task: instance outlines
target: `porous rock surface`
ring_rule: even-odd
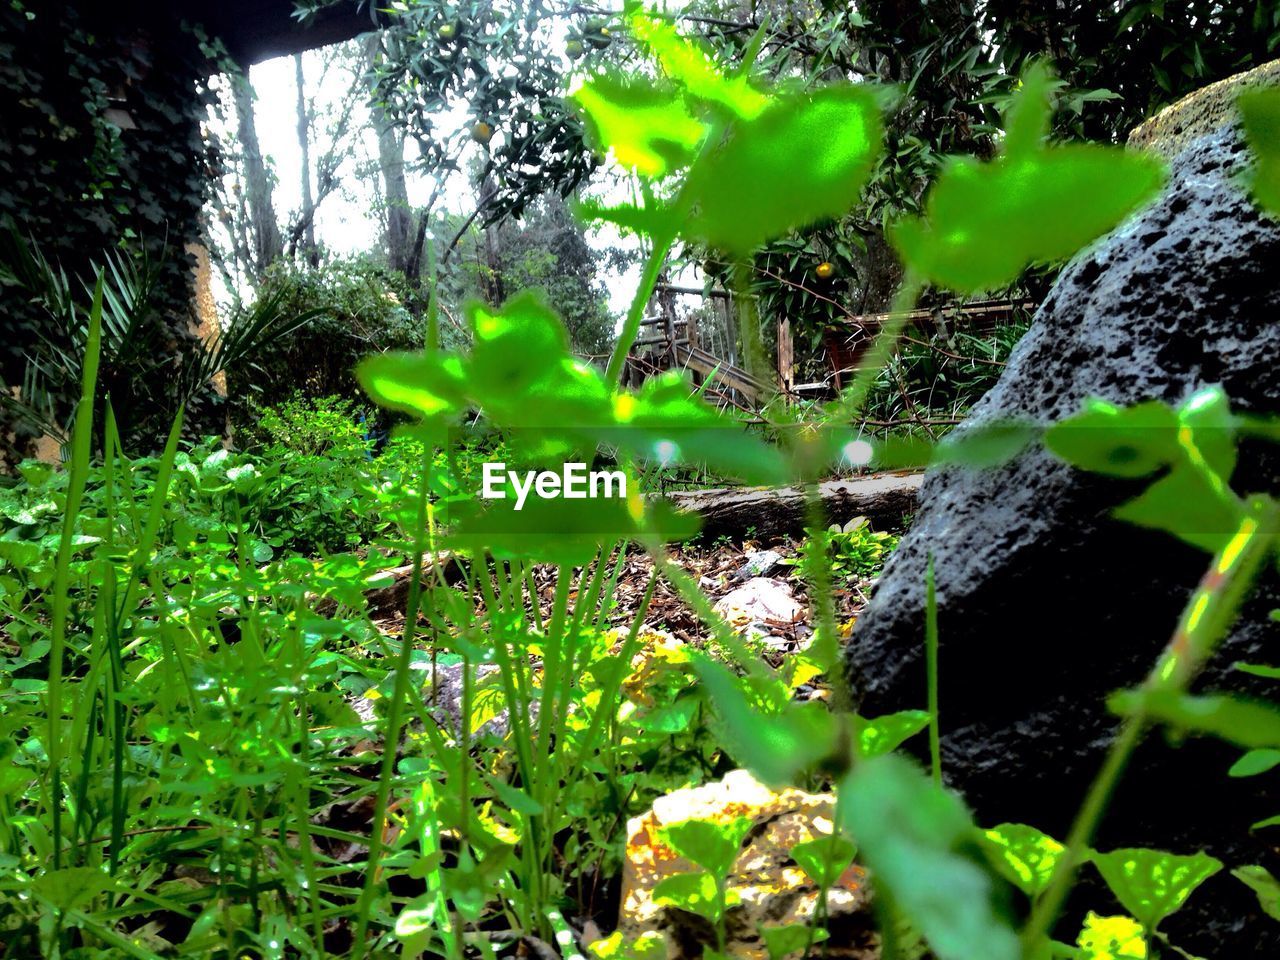
[[[1110,510],[1140,492],[1147,481],[1119,481],[1075,471],[1036,446],[1003,467],[984,470],[940,469],[926,475],[916,520],[889,563],[848,647],[849,668],[867,716],[926,703],[923,623],[926,556],[935,557],[940,625],[940,713],[946,778],[964,793],[982,825],[1021,820],[1063,838],[1117,725],[1102,705],[1107,693],[1139,683],[1163,646],[1210,557],[1164,534],[1113,520]],[[1236,132],[1225,127],[1197,140],[1179,155],[1162,197],[1065,268],[996,385],[975,408],[966,428],[1013,417],[1049,423],[1077,412],[1089,395],[1124,404],[1155,398],[1177,404],[1200,386],[1222,384],[1238,410],[1280,411],[1280,225],[1259,212],[1237,184],[1247,156]],[[1228,779],[1225,771],[1240,752],[1214,740],[1192,739],[1177,748],[1153,733],[1131,765],[1098,837],[1097,847],[1150,846],[1186,853],[1205,848],[1232,866],[1260,862],[1280,874],[1267,832],[1249,833],[1250,823],[1280,812],[1277,778]],[[1201,956],[1242,958],[1280,956],[1280,925],[1262,915],[1252,894],[1224,871],[1193,895],[1186,908],[1164,925],[1175,943]],[[1280,663],[1280,626],[1265,617],[1280,601],[1273,567],[1199,685],[1265,694],[1276,690],[1229,669],[1233,661]],[[1233,486],[1242,491],[1280,490],[1280,459],[1273,448],[1245,449]],[[1119,912],[1088,866],[1072,908]],[[1070,943],[1076,929],[1059,931]]]

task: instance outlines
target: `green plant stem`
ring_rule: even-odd
[[[1039,947],[1050,932],[1062,908],[1075,873],[1085,856],[1120,778],[1149,724],[1147,703],[1152,694],[1184,691],[1235,621],[1241,601],[1276,542],[1276,504],[1267,497],[1252,499],[1237,530],[1224,547],[1217,553],[1187,605],[1170,640],[1141,687],[1137,706],[1126,718],[1084,800],[1066,841],[1066,848],[1045,891],[1037,903],[1022,935],[1027,954]]]
[[[372,817],[364,883],[356,908],[356,923],[353,941],[355,958],[367,956],[369,945],[366,938],[382,847],[382,837],[391,787],[395,774],[395,763],[401,732],[404,703],[408,694],[413,645],[416,633],[424,557],[430,544],[434,545],[434,532],[429,505],[429,492],[433,459],[430,447],[424,449],[423,474],[419,488],[413,562],[400,649],[396,664],[392,698],[388,705],[383,746],[383,754]]]
[[[651,296],[675,237],[674,232],[665,232],[660,236],[653,236],[653,247],[645,263],[639,285],[630,305],[622,328],[606,369],[606,382],[613,384],[620,382],[623,367],[632,345],[638,336],[644,310]]]
[[[913,309],[923,288],[923,281],[913,273],[908,272],[897,292],[889,311],[889,318],[881,327],[872,348],[861,361],[862,365],[853,383],[845,389],[836,405],[836,411],[832,419],[837,422],[852,422],[861,412],[863,405],[879,371],[891,357],[907,325],[907,313]]]

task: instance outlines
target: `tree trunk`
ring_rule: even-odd
[[[246,67],[240,75],[234,78],[232,84],[238,127],[238,136],[244,159],[245,190],[249,209],[252,246],[252,270],[257,276],[282,253],[282,239],[273,206],[272,187],[261,153],[256,131],[253,108],[254,95]]]
[[[304,255],[313,266],[317,263],[314,223],[315,205],[311,184],[312,178],[310,151],[311,118],[306,103],[302,53],[294,55],[297,93],[297,133],[301,156],[301,166],[302,208],[300,214],[304,226],[303,239]]]
[[[405,274],[413,257],[414,232],[405,176],[404,151],[404,138],[397,130],[391,120],[377,103],[371,103],[371,115],[378,141],[379,165],[384,187],[386,239],[389,267]],[[367,49],[371,65],[377,60],[379,38],[376,33],[370,35]]]
[[[721,535],[740,537],[750,528],[758,538],[794,536],[802,533],[807,522],[806,491],[797,487],[773,489],[736,488],[673,492],[667,496],[677,508],[697,514],[702,520],[700,534],[710,540]],[[899,526],[906,515],[915,510],[923,474],[884,474],[844,480],[829,480],[817,485],[827,522],[845,523],[857,516],[865,516],[879,528]]]

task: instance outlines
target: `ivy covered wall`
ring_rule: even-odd
[[[153,342],[175,356],[195,345],[191,323],[189,242],[200,242],[199,217],[214,158],[204,148],[199,131],[209,97],[204,81],[212,70],[207,44],[176,20],[170,4],[103,3],[98,0],[7,0],[0,8],[0,251],[0,266],[14,262],[13,231],[72,276],[88,277],[105,250],[116,250],[136,264],[144,259],[155,271]],[[7,391],[22,381],[27,355],[47,321],[22,285],[0,282],[0,380]],[[6,415],[5,446],[20,449],[33,431]],[[195,419],[215,420],[215,410],[192,411]]]

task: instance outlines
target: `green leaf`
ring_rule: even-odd
[[[998,889],[990,873],[968,851],[977,830],[957,796],[933,784],[926,774],[908,760],[893,754],[859,762],[843,782],[840,807],[844,824],[858,844],[862,860],[913,925],[921,931],[939,960],[1019,960],[1021,953],[1018,936],[1000,914]]]
[[[531,816],[536,816],[542,814],[544,809],[542,804],[524,790],[510,784],[498,777],[485,777],[497,795],[505,805],[515,812]]]
[[[1109,697],[1108,706],[1115,713],[1126,716],[1144,707],[1149,717],[1167,724],[1175,729],[1214,736],[1248,749],[1280,747],[1280,711],[1266,703],[1241,699],[1227,695],[1215,694],[1200,696],[1170,692],[1139,691],[1121,691]]]
[[[1247,662],[1236,662],[1231,666],[1235,670],[1263,678],[1270,679],[1280,679],[1280,667],[1268,665],[1245,663]],[[1272,619],[1278,619],[1273,616]]]
[[[649,49],[666,75],[683,89],[688,96],[724,107],[735,115],[749,119],[758,116],[769,104],[769,97],[752,87],[747,76],[727,76],[719,70],[704,47],[680,35],[670,23],[638,11],[628,17],[632,32],[638,41]]]
[[[1036,61],[1027,67],[1019,83],[1018,89],[1010,104],[1005,120],[1005,134],[1002,146],[1003,153],[1007,156],[1018,156],[1037,153],[1050,131],[1051,107],[1050,100],[1054,81],[1047,65],[1042,61]]]
[[[474,302],[467,307],[474,335],[474,342],[467,370],[469,396],[483,404],[496,404],[504,408],[526,401],[529,391],[549,380],[557,387],[565,376],[562,361],[568,359],[569,341],[563,323],[539,293],[525,292],[511,297],[496,311]]]
[[[835,886],[843,874],[851,865],[857,849],[850,840],[838,834],[831,834],[794,845],[790,852],[792,858],[820,888],[830,888]]]
[[[706,870],[717,880],[722,881],[729,875],[739,854],[742,842],[752,825],[752,819],[741,817],[727,822],[693,819],[669,825],[661,829],[660,839],[682,856]]]
[[[1163,165],[1155,158],[1096,144],[1052,147],[1020,159],[1000,158],[983,165],[967,157],[950,160],[927,197],[924,217],[897,221],[890,231],[890,241],[909,266],[927,280],[961,293],[974,293],[1010,284],[1029,265],[1062,261],[1124,220],[1133,210],[1153,197],[1163,182]]]
[[[854,715],[853,723],[860,757],[869,758],[890,753],[908,739],[925,729],[929,725],[930,717],[928,711],[908,710],[869,719]]]
[[[1155,930],[1161,921],[1179,909],[1199,885],[1222,869],[1222,861],[1203,853],[1186,856],[1175,855],[1164,851],[1140,848],[1129,848],[1094,854],[1091,859],[1119,901],[1148,931]]]
[[[1280,921],[1280,882],[1264,867],[1256,865],[1249,865],[1232,870],[1231,874],[1255,892],[1262,910],[1272,919]]]
[[[1236,463],[1235,422],[1220,388],[1211,388],[1194,393],[1177,411],[1155,400],[1124,408],[1096,399],[1087,400],[1083,412],[1049,428],[1044,439],[1047,447],[1060,458],[1080,468],[1112,476],[1135,478],[1149,475],[1164,467],[1170,467],[1168,473],[1151,484],[1143,493],[1114,511],[1117,517],[1131,523],[1165,531],[1212,553],[1220,549],[1238,528],[1245,507],[1227,485]]]
[[[451,354],[401,353],[382,353],[369,356],[356,367],[356,377],[369,396],[379,404],[424,418],[431,418],[453,412],[463,404],[464,372],[460,360]]]
[[[716,881],[707,871],[697,871],[668,877],[656,884],[652,892],[652,899],[655,904],[673,906],[705,918],[715,924],[720,918]]]
[[[859,198],[878,154],[882,133],[877,100],[866,87],[842,85],[780,97],[754,120],[741,120],[732,126],[726,142],[701,157],[690,170],[684,190],[694,203],[685,235],[741,257],[760,244],[802,226],[845,214]]]
[[[1058,841],[1033,827],[1024,824],[1006,823],[982,832],[979,841],[998,871],[1030,897],[1034,898],[1045,890],[1066,847]]]
[[[1247,90],[1239,95],[1237,103],[1245,138],[1254,155],[1255,163],[1250,179],[1251,192],[1258,203],[1273,214],[1280,215],[1280,88],[1271,88]]]
[[[971,158],[952,158],[927,196],[924,217],[902,219],[893,225],[889,239],[911,269],[931,282],[967,294],[1011,283],[1028,265],[1061,261],[1119,224],[1128,214],[1156,194],[1164,179],[1164,165],[1157,158],[1109,147],[1090,145],[1042,146],[1040,142],[1048,124],[1050,76],[1037,64],[1024,77],[1022,90],[1008,113],[1004,154],[984,165]]]
[[[88,907],[97,896],[117,888],[115,880],[102,871],[92,867],[72,867],[46,872],[31,882],[31,893],[53,908],[63,911],[68,911]]]
[[[1050,427],[1045,436],[1045,446],[1061,459],[1078,468],[1111,476],[1133,478],[1148,476],[1178,457],[1177,440],[1178,421],[1176,412],[1166,404],[1151,401],[1124,408],[1096,398],[1085,400],[1083,411]]]
[[[958,429],[942,440],[934,450],[933,464],[955,464],[975,468],[985,468],[1003,465],[1015,457],[1032,442],[1043,434],[1043,430],[1036,425],[1014,421],[1002,421],[969,428]]]
[[[1145,960],[1148,956],[1148,945],[1141,925],[1130,917],[1122,916],[1103,917],[1091,911],[1086,916],[1085,923],[1077,938],[1077,944],[1080,948],[1079,960]]]
[[[760,924],[758,929],[765,945],[769,960],[782,960],[789,955],[801,952],[810,944],[811,928],[804,924],[790,924],[782,926],[767,926]],[[826,941],[829,937],[827,930],[820,928],[812,931],[812,943],[820,943]]]
[[[1259,775],[1268,771],[1280,764],[1280,750],[1272,748],[1249,750],[1230,767],[1228,774],[1232,777],[1247,777]]]
[[[658,461],[665,464],[702,465],[754,485],[775,485],[788,480],[787,462],[778,448],[746,432],[741,426],[699,397],[680,373],[672,371],[647,380],[637,393],[618,395],[613,405],[617,428],[597,434],[599,439],[629,451],[643,462]]]
[[[778,788],[792,783],[800,772],[828,756],[836,743],[836,720],[819,701],[787,705],[781,713],[764,717],[743,691],[747,681],[737,677],[721,664],[699,653],[693,660],[693,667],[715,706],[722,726],[725,748],[739,764],[749,769],[767,786]]]
[[[628,82],[614,77],[600,76],[587,82],[571,95],[585,115],[591,137],[599,149],[611,151],[619,164],[646,178],[657,179],[689,163],[696,148],[706,134],[706,126],[689,113],[682,99],[675,91],[643,82]]]

